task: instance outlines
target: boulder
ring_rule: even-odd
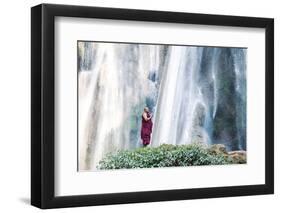
[[[209,151],[214,154],[223,154],[227,155],[229,153],[227,153],[225,145],[221,144],[214,144],[210,146]]]
[[[247,155],[246,151],[242,150],[238,150],[240,151],[232,151],[228,152],[228,156],[232,159],[233,163],[240,164],[246,163],[247,161]]]

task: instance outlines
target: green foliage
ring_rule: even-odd
[[[217,153],[210,151],[209,147],[197,143],[192,144],[184,145],[172,145],[164,144],[158,147],[150,147],[140,148],[133,150],[118,151],[117,153],[108,154],[105,158],[100,161],[97,168],[102,170],[109,169],[118,169],[141,168],[150,168],[167,167],[188,166],[211,165],[217,165],[228,164],[233,163],[232,159],[223,153]]]

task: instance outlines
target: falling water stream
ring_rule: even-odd
[[[228,150],[246,149],[246,49],[238,48],[225,48],[182,46],[153,45],[108,43],[78,42],[78,48],[79,122],[79,171],[95,169],[102,157],[111,152],[127,149],[133,149],[141,146],[140,134],[141,122],[141,115],[144,107],[148,106],[153,114],[152,146],[158,146],[163,143],[170,144],[186,144],[194,142],[201,142],[209,144],[218,143],[225,144]]]

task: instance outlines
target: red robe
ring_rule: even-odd
[[[145,120],[143,116],[142,115],[142,119],[141,136],[141,140],[142,138],[143,145],[147,145],[151,143],[150,142],[152,130],[153,123],[152,122],[150,118],[148,121]],[[151,116],[150,113],[147,112],[147,117],[150,117]]]

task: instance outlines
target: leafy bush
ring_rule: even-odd
[[[195,143],[197,144],[179,145],[174,145],[164,144],[158,147],[150,147],[140,148],[133,150],[118,151],[117,153],[113,153],[109,154],[103,159],[99,163],[97,168],[102,170],[107,169],[118,169],[141,168],[146,168],[169,167],[185,166],[212,165],[218,165],[234,163],[230,157],[224,153],[217,153],[210,150],[209,147]]]

